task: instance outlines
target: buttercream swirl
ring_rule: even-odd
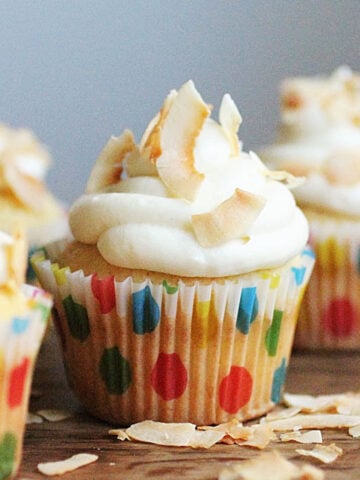
[[[260,150],[261,158],[272,168],[285,169],[297,175],[306,175],[306,182],[294,190],[295,197],[301,204],[355,216],[360,216],[360,76],[347,67],[341,67],[328,77],[298,77],[286,79],[282,82],[280,92],[282,109],[278,137],[274,143]]]
[[[108,263],[121,267],[147,270],[189,277],[222,277],[281,265],[296,255],[306,244],[308,237],[308,224],[285,183],[274,179],[272,174],[255,154],[243,152],[235,134],[241,118],[229,97],[224,97],[220,124],[205,114],[203,119],[194,119],[199,104],[204,105],[192,82],[188,82],[177,93],[172,92],[159,115],[152,121],[139,146],[131,143],[131,135],[127,132],[119,139],[111,139],[100,156],[89,179],[87,192],[74,203],[69,212],[70,226],[76,241],[97,245],[98,251]],[[168,157],[174,162],[168,171]],[[120,156],[123,167],[118,168]],[[167,134],[171,140],[168,145]],[[181,108],[188,102],[186,109]]]

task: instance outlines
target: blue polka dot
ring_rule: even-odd
[[[132,294],[132,305],[133,325],[133,329],[136,334],[142,335],[146,333],[150,333],[155,330],[160,320],[160,309],[152,295],[149,286],[147,286],[142,290]]]
[[[306,270],[306,268],[304,267],[296,268],[298,267],[292,267],[292,272],[293,272],[295,277],[295,281],[298,286],[302,284],[303,283]]]
[[[283,358],[280,366],[274,371],[272,387],[271,395],[271,399],[274,403],[278,403],[281,399],[282,388],[285,382],[287,368],[285,358]]]
[[[236,326],[238,330],[244,334],[248,334],[251,325],[255,319],[257,315],[258,311],[258,301],[256,293],[256,287],[249,287],[247,288],[243,288],[242,290],[237,318]]]
[[[13,319],[12,326],[12,331],[16,334],[21,334],[26,331],[29,325],[29,319],[27,318],[21,318],[17,317]]]
[[[303,250],[302,255],[305,256],[309,256],[309,257],[314,259],[315,258],[315,254],[313,250],[311,248],[307,248]]]

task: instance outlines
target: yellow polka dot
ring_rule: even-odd
[[[67,280],[66,277],[66,272],[70,271],[68,267],[61,268],[57,265],[59,264],[53,264],[51,267],[52,270],[57,284],[58,285],[60,286],[65,284]]]
[[[193,323],[192,335],[192,339],[196,344],[198,348],[205,348],[208,342],[216,333],[217,324],[216,319],[212,311],[210,301],[196,303],[195,312]]]
[[[345,263],[347,258],[348,252],[348,246],[338,243],[334,237],[329,237],[325,242],[318,244],[316,248],[316,252],[317,260],[323,268],[337,268]]]
[[[266,280],[270,279],[270,287],[271,289],[275,289],[278,288],[280,281],[281,277],[279,273],[277,273],[263,272],[261,275],[262,279]]]

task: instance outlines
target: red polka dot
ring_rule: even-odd
[[[324,313],[323,318],[323,322],[325,330],[335,337],[341,338],[348,337],[354,331],[356,322],[356,310],[350,300],[345,298],[338,298],[331,301]]]
[[[249,402],[252,392],[253,380],[251,375],[246,368],[238,366],[232,366],[228,375],[222,379],[219,389],[219,399],[221,408],[227,412],[233,414]]]
[[[155,391],[166,401],[175,399],[181,396],[184,392],[186,388],[188,378],[187,371],[178,354],[174,353],[172,354],[160,353],[157,361],[151,373],[151,384]]]
[[[115,306],[116,300],[115,293],[114,278],[113,276],[109,276],[99,280],[98,275],[94,274],[91,279],[91,288],[94,295],[98,300],[100,305],[100,310],[102,314],[109,313]]]
[[[14,408],[22,404],[23,397],[24,387],[28,371],[30,366],[30,362],[29,358],[24,358],[20,364],[13,368],[10,374],[10,378],[8,394],[8,404],[10,408]]]

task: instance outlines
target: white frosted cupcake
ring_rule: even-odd
[[[62,238],[68,234],[67,217],[65,210],[58,200],[51,194],[46,186],[44,179],[50,164],[50,156],[44,146],[40,144],[38,140],[31,131],[24,129],[16,129],[0,124],[0,230],[10,233],[20,226],[26,233],[30,251],[46,243]],[[28,274],[28,280],[33,280],[33,274],[29,269]]]
[[[0,477],[4,480],[15,476],[21,460],[24,428],[26,420],[32,377],[36,359],[46,326],[52,303],[49,295],[35,287],[24,285],[25,272],[27,259],[27,249],[22,237],[17,234],[13,237],[0,231]]]
[[[207,424],[218,423],[232,418],[249,419],[268,411],[279,401],[286,374],[299,306],[314,263],[312,253],[307,249],[308,225],[285,183],[293,178],[285,174],[269,171],[255,155],[243,152],[236,134],[242,118],[229,95],[224,96],[219,113],[219,123],[210,118],[210,109],[190,81],[170,93],[158,115],[151,121],[139,145],[135,143],[132,133],[127,130],[119,137],[112,137],[101,153],[90,175],[86,191],[71,207],[69,219],[74,241],[50,245],[33,257],[34,266],[41,284],[55,295],[56,325],[62,340],[63,352],[70,384],[88,411],[101,418],[117,424],[127,424],[146,419]]]
[[[280,90],[282,110],[278,139],[260,153],[271,168],[285,169],[296,175],[306,176],[304,184],[294,189],[294,194],[310,223],[310,242],[314,248],[317,260],[312,278],[304,300],[295,341],[297,347],[339,349],[360,347],[360,270],[359,266],[360,238],[360,76],[346,67],[342,67],[328,77],[290,78],[283,82]]]

